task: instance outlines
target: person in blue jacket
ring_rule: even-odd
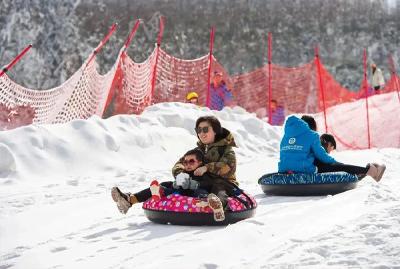
[[[274,99],[272,100],[271,101],[271,125],[283,125],[283,124],[285,120],[285,112],[283,106],[277,104],[279,103]]]
[[[232,93],[228,88],[222,76],[223,76],[222,72],[215,71],[214,74],[213,81],[210,86],[210,90],[211,100],[210,109],[215,110],[222,110],[226,104],[230,102],[233,98],[233,94]]]
[[[281,173],[306,173],[329,172],[336,172],[341,171],[359,175],[370,175],[374,180],[379,181],[382,177],[387,166],[374,163],[371,163],[364,167],[349,165],[338,162],[325,151],[321,144],[320,138],[316,130],[316,123],[313,117],[305,115],[301,119],[295,116],[288,117],[284,129],[284,134],[280,146],[280,160],[278,166],[278,171]]]

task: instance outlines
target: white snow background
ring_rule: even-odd
[[[63,125],[28,126],[0,133],[0,269],[13,268],[202,268],[212,269],[217,268],[400,268],[400,148],[392,148],[334,152],[334,156],[338,161],[363,166],[370,162],[386,163],[387,169],[381,182],[377,183],[369,176],[360,181],[356,189],[332,196],[300,197],[266,196],[256,182],[263,174],[276,171],[279,158],[279,145],[283,127],[273,127],[238,107],[217,112],[187,104],[175,103],[162,103],[147,108],[142,115],[123,115],[104,120],[96,117],[85,120],[76,120]],[[124,191],[135,192],[147,187],[152,179],[171,180],[171,168],[182,154],[194,147],[197,140],[194,131],[195,120],[201,115],[215,115],[234,135],[238,146],[236,150],[238,163],[237,174],[241,187],[254,196],[258,203],[256,217],[223,227],[199,227],[160,225],[147,220],[140,205],[134,205],[125,216],[120,214],[110,196],[110,189],[117,185]],[[394,126],[381,126],[389,139],[400,139],[390,132],[400,128],[399,121],[393,121],[400,116],[400,104],[396,102],[387,103],[388,98],[398,99],[394,94],[373,97],[375,105],[380,103],[380,115],[392,120]],[[337,106],[335,116],[346,119],[356,103]],[[365,121],[365,115],[351,115],[355,124]],[[381,113],[385,108],[391,113]],[[370,116],[374,119],[374,109]]]

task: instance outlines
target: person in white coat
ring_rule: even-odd
[[[372,74],[372,87],[374,88],[375,92],[377,92],[384,87],[385,82],[384,79],[381,69],[377,68],[376,64],[374,63],[371,64]]]

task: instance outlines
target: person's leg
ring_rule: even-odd
[[[126,214],[129,209],[132,205],[133,204],[138,202],[136,198],[136,197],[133,196],[132,199],[130,193],[124,193],[117,187],[113,187],[111,191],[111,194],[112,198],[117,205],[118,210],[123,214]]]
[[[117,204],[118,209],[121,213],[126,214],[129,209],[133,204],[140,203],[144,202],[152,197],[152,193],[149,187],[133,194],[129,193],[124,193],[117,187],[113,187],[111,191],[112,198]],[[171,181],[166,181],[168,182],[163,182],[160,184],[162,189],[167,189],[163,192],[167,195],[170,193],[168,189],[172,189],[173,182]]]
[[[369,164],[365,167],[350,165],[339,163],[327,164],[317,161],[319,162],[315,162],[315,166],[316,165],[318,169],[318,173],[335,172],[346,172],[352,174],[360,175],[361,174],[367,174],[369,168]]]
[[[173,188],[173,182],[162,182],[160,185],[157,180],[153,180],[150,185],[150,190],[152,199],[157,200],[161,199],[162,197],[167,196],[173,193],[178,190]]]
[[[384,164],[370,163],[369,165],[369,169],[366,175],[371,176],[375,181],[379,182],[381,179],[385,171],[386,167]]]
[[[341,163],[327,164],[317,161],[313,162],[317,166],[319,174],[320,173],[331,172],[346,172],[352,174],[358,175],[360,180],[361,179],[366,175],[371,176],[375,181],[379,182],[382,177],[386,167],[383,163],[382,165],[375,163],[371,163],[364,167],[357,166],[344,164]]]
[[[208,206],[212,209],[214,218],[214,220],[218,222],[221,221],[225,220],[224,208],[220,199],[216,194],[212,193],[210,193],[207,197]]]
[[[193,190],[193,195],[194,197],[205,198],[208,196],[209,192],[206,190],[201,188],[197,188],[199,189]]]
[[[208,203],[214,214],[214,220],[217,221],[223,221],[225,218],[224,209],[227,205],[228,200],[228,196],[226,188],[227,187],[223,184],[217,179],[215,179],[215,181],[211,188],[210,194],[207,196]]]
[[[130,197],[136,197],[136,198],[139,203],[141,203],[151,198],[152,196],[152,194],[150,188],[148,188],[141,190],[141,191],[134,194],[131,194]],[[170,195],[168,194],[173,193],[168,190],[169,189],[174,189],[172,188],[173,182],[171,181],[168,181],[160,183],[161,188],[164,190],[164,194],[166,195]]]
[[[211,193],[212,188],[215,182],[215,179],[207,178],[197,181],[199,182],[199,187],[198,187],[199,189],[203,189],[210,193]]]
[[[228,199],[228,195],[227,193],[226,186],[225,185],[218,182],[217,182],[212,186],[211,191],[211,193],[215,194],[220,200],[224,208],[226,207]]]

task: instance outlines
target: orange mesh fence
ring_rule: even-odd
[[[214,83],[214,76],[221,74],[227,93],[233,95],[233,99],[224,100],[226,106],[238,105],[264,119],[269,116],[269,99],[277,101],[277,106],[282,109],[282,115],[286,116],[293,113],[320,113],[317,118],[321,132],[325,131],[325,125],[328,131],[336,137],[339,149],[362,149],[370,147],[400,147],[400,126],[391,134],[393,139],[385,139],[380,127],[383,118],[386,126],[398,126],[392,122],[393,117],[383,117],[387,115],[398,114],[400,99],[398,92],[399,77],[394,73],[379,95],[370,96],[375,94],[365,78],[362,82],[360,88],[356,93],[341,86],[326,69],[317,58],[301,66],[295,67],[284,67],[273,64],[264,66],[247,73],[230,76],[224,67],[213,56],[210,69],[209,54],[194,60],[185,60],[172,56],[157,46],[147,60],[141,63],[136,63],[122,50],[112,69],[106,75],[100,75],[96,70],[96,60],[87,62],[67,81],[57,88],[40,91],[25,88],[15,83],[5,74],[0,79],[0,127],[5,130],[32,123],[61,123],[76,119],[85,119],[93,115],[97,115],[106,117],[119,114],[139,114],[150,104],[164,102],[185,102],[187,93],[193,91],[199,94],[199,105],[206,106],[207,94],[210,94],[210,107],[218,107],[214,94],[225,97],[223,92],[211,89],[208,93],[208,82]],[[382,101],[392,105],[387,107],[381,105]],[[271,80],[271,96],[269,96],[269,84]],[[356,119],[356,126],[352,125],[352,119]],[[273,107],[272,114],[277,110]],[[397,94],[387,94],[396,91]]]
[[[153,78],[154,68],[156,56],[156,50],[154,50],[147,60],[141,63],[136,63],[124,52],[122,53],[121,60],[117,67],[114,80],[111,86],[104,114],[105,117],[121,114],[140,114],[147,106],[151,105],[152,100],[151,91],[151,82]]]
[[[321,63],[320,66],[320,72],[319,77],[320,75],[322,79],[321,83],[324,93],[325,105],[325,109],[342,103],[349,102],[356,100],[359,94],[356,92],[351,91],[341,86],[326,69]],[[323,111],[323,98],[321,90],[319,84],[318,87],[318,97],[320,101],[319,104],[319,111]],[[363,91],[363,87],[361,85],[360,91]],[[320,83],[318,80],[317,82],[318,84]]]
[[[266,117],[266,108],[268,104],[268,96],[267,87],[268,79],[266,67],[265,66],[245,74],[237,75],[232,77],[233,85],[233,90],[234,100],[235,104],[239,105],[245,109],[250,112],[255,112],[257,116],[261,118]]]
[[[100,75],[96,69],[97,62],[93,60],[85,67],[86,63],[68,80],[60,86],[49,90],[35,90],[26,88],[16,83],[5,74],[0,79],[0,102],[3,106],[8,107],[12,112],[13,108],[18,108],[20,117],[25,119],[23,120],[14,121],[14,124],[5,124],[6,120],[1,123],[2,129],[9,129],[24,125],[30,122],[41,124],[62,123],[70,121],[74,119],[85,119],[93,115],[102,115],[108,91],[114,76],[114,67],[110,72],[105,75]],[[29,109],[20,109],[29,105]],[[6,121],[10,123],[10,116]]]
[[[275,99],[280,104],[284,105],[286,115],[294,113],[316,113],[318,110],[317,87],[315,66],[313,62],[309,63],[299,67],[283,67],[276,65],[272,65],[272,94],[271,99]]]
[[[160,49],[158,61],[155,73],[156,76],[154,92],[154,103],[167,102],[185,102],[187,93],[194,91],[199,94],[199,104],[204,106],[206,104],[206,100],[208,77],[208,72],[209,62],[208,55],[192,60],[185,60],[177,58],[166,53],[164,50]]]
[[[354,101],[363,97],[365,97],[365,90],[364,81],[357,92],[353,92],[341,86],[326,69],[317,58],[316,63],[318,70],[318,89],[319,111],[325,112],[319,123],[319,131],[322,133],[327,132],[333,135],[337,142],[337,149],[359,149],[368,148],[368,141],[366,121],[366,111],[364,103],[361,101],[343,106],[337,107],[337,105]],[[361,119],[361,125],[354,128],[349,128],[349,116],[358,121]],[[342,117],[342,113],[346,113],[348,117]],[[365,115],[364,117],[360,115]]]
[[[376,147],[378,148],[389,147],[400,147],[400,122],[395,118],[400,112],[400,105],[396,94],[383,94],[375,95],[342,105],[342,104],[328,108],[327,112],[328,132],[334,136],[337,142],[337,146],[338,150],[351,149],[364,149]],[[321,132],[323,132],[324,120],[321,113],[317,115],[317,122]],[[368,115],[366,108],[366,101],[368,101]]]
[[[395,74],[392,74],[390,78],[386,83],[383,89],[379,91],[383,92],[382,93],[392,92],[396,91],[398,95],[399,94],[400,88],[400,81],[399,77]],[[400,98],[399,101],[400,103]]]
[[[13,129],[20,126],[27,125],[32,123],[35,116],[35,110],[29,105],[25,105],[10,107],[5,106],[7,105],[1,104],[0,105],[0,130],[8,130]]]
[[[331,134],[335,137],[337,143],[337,147],[339,150],[348,149],[364,149],[368,148],[368,133],[366,122],[367,122],[366,117],[365,99],[359,99],[361,100],[344,105],[332,106],[326,110],[327,126],[327,132]],[[317,121],[320,133],[325,133],[325,123],[321,112]],[[344,118],[343,115],[347,115]]]
[[[309,63],[299,67],[293,68],[282,67],[277,65],[272,65],[272,90],[271,99],[276,100],[278,104],[284,108],[286,115],[293,113],[314,113],[318,111],[317,106],[317,102],[315,76],[315,67],[313,63]],[[232,77],[234,88],[233,93],[238,104],[251,112],[255,112],[260,117],[266,117],[268,109],[268,65],[267,65],[246,74],[238,75]]]
[[[383,148],[384,147],[400,147],[400,121],[398,120],[398,116],[400,112],[400,103],[397,95],[392,91],[385,94],[377,94],[369,98],[368,97],[369,111],[369,127],[370,131],[371,147]]]
[[[57,105],[56,110],[55,119],[50,122],[53,123],[62,123],[70,121],[74,119],[86,119],[93,115],[102,116],[108,92],[115,75],[116,67],[116,63],[114,66],[106,75],[100,75],[96,69],[97,61],[92,61],[79,75],[79,79],[76,84],[69,88],[65,88],[64,100]],[[59,101],[62,101],[61,97]]]

